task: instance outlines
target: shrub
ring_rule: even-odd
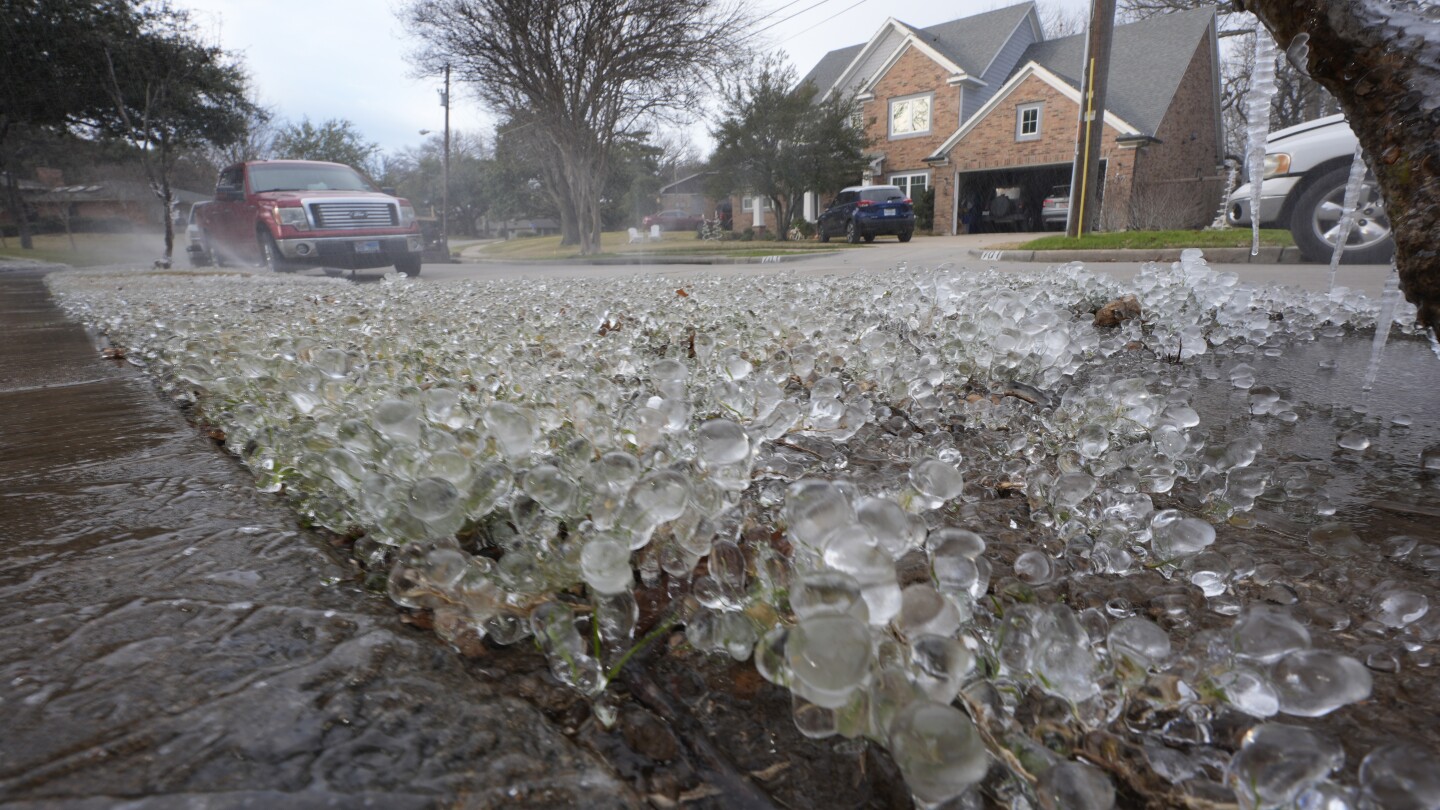
[[[934,216],[934,187],[927,187],[914,197],[913,201],[916,220],[916,231],[927,232],[933,230]]]

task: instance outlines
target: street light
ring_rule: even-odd
[[[450,66],[448,63],[445,67],[445,88],[440,92],[440,103],[445,108],[444,131],[444,148],[442,176],[442,237],[445,242],[448,257],[448,189],[450,145]]]

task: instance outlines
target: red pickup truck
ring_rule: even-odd
[[[196,235],[190,247],[194,264],[263,264],[277,272],[290,271],[304,265],[359,269],[391,266],[410,277],[420,273],[423,240],[412,205],[379,189],[359,171],[341,164],[313,161],[277,160],[247,162],[233,165],[220,172],[214,201],[196,207]]]

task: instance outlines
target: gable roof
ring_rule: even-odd
[[[917,28],[891,18],[867,42],[829,51],[800,82],[813,81],[822,96],[832,90],[845,76],[863,53],[874,47],[892,30],[897,31],[937,57],[968,76],[978,79],[1026,16],[1034,13],[1034,2],[1028,2],[951,21],[926,28]]]
[[[658,190],[657,194],[671,194],[698,193],[704,190],[705,179],[716,174],[718,172],[706,170],[694,173],[664,186]]]
[[[976,113],[971,116],[927,158],[927,162],[943,159],[952,149],[996,108],[1002,105],[1009,96],[1019,85],[1032,76],[1053,87],[1078,106],[1081,100],[1079,90],[1064,79],[1032,60],[1025,63],[1009,77],[1006,81]],[[1122,118],[1107,104],[1103,122],[1124,135],[1142,134],[1135,126]]]
[[[862,43],[828,52],[801,81],[802,86],[805,82],[813,82],[819,91],[817,97],[823,97],[833,86],[866,44]]]
[[[1034,2],[1025,2],[1019,4],[943,23],[916,31],[917,35],[964,69],[966,73],[977,78],[982,75],[1026,16],[1034,10]]]
[[[1146,135],[1154,135],[1177,91],[1196,49],[1207,35],[1216,13],[1213,5],[1190,10],[1155,16],[1149,19],[1115,27],[1113,37],[1105,107]],[[1086,34],[1033,43],[1019,61],[1020,66],[1032,61],[1077,89],[1081,86]]]

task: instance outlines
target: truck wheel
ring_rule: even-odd
[[[210,267],[213,262],[212,257],[209,251],[205,249],[202,242],[200,250],[187,250],[187,254],[190,266],[194,268]]]
[[[407,257],[396,262],[395,267],[397,271],[408,277],[416,277],[420,274],[421,268],[421,258],[417,256],[415,257]]]
[[[1327,264],[1332,257],[1340,219],[1343,212],[1344,194],[1349,172],[1347,165],[1329,171],[1304,187],[1293,208],[1290,221],[1290,230],[1297,246],[1306,260]],[[1341,260],[1345,264],[1383,264],[1390,262],[1394,249],[1390,222],[1385,211],[1383,199],[1373,178],[1367,176],[1355,213],[1355,222]]]
[[[261,232],[258,236],[264,265],[273,273],[291,272],[293,268],[286,262],[274,239],[269,233]]]
[[[204,256],[214,267],[223,267],[227,266],[228,262],[224,253],[214,248],[208,235],[202,232],[200,238],[200,243],[202,247],[202,251],[199,255]]]

